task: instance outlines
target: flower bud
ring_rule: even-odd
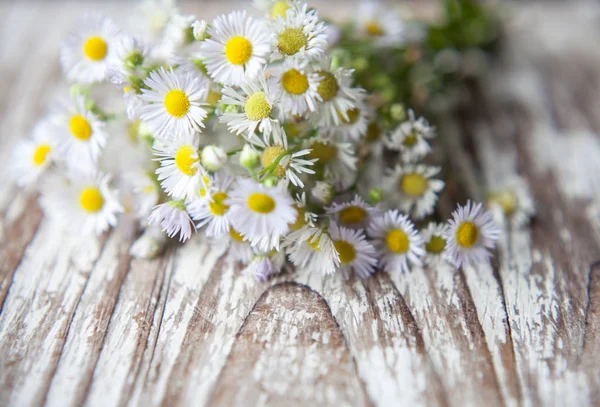
[[[375,204],[381,202],[381,201],[383,198],[383,191],[380,189],[371,189],[369,192],[369,199],[371,203]]]
[[[329,205],[332,201],[334,197],[335,192],[333,186],[325,182],[321,181],[317,181],[311,192],[313,198],[318,202],[323,205]]]
[[[203,41],[210,37],[208,33],[208,23],[204,20],[197,20],[192,23],[193,34],[194,38],[198,41]]]
[[[243,148],[240,154],[240,163],[245,169],[251,170],[255,168],[258,164],[260,158],[260,154],[247,144]]]
[[[217,171],[223,167],[227,161],[227,155],[222,148],[214,145],[210,145],[203,148],[201,155],[201,160],[204,167],[210,171]]]

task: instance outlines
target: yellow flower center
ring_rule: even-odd
[[[201,197],[205,197],[206,195],[206,190],[204,186],[208,186],[209,184],[210,179],[206,176],[204,175],[202,176],[203,186],[200,187],[199,193]]]
[[[293,232],[294,231],[298,230],[306,224],[304,216],[305,216],[305,210],[304,208],[300,208],[296,205],[294,205],[294,209],[296,209],[297,215],[296,221],[292,224],[290,224],[290,228]]]
[[[416,173],[409,173],[402,176],[400,183],[400,189],[406,194],[411,196],[416,197],[422,196],[425,191],[426,191],[428,186],[428,182],[427,178],[420,174]]]
[[[381,130],[378,124],[374,122],[373,122],[368,125],[367,130],[367,141],[372,142],[378,140],[381,134]]]
[[[219,102],[221,98],[221,94],[219,91],[209,90],[207,98],[207,103],[209,103],[211,105],[217,105]]]
[[[432,236],[430,240],[425,246],[426,251],[430,253],[437,254],[441,253],[445,248],[446,244],[446,239],[443,238],[439,236]]]
[[[299,95],[304,94],[309,87],[309,82],[306,74],[304,74],[295,69],[290,70],[285,72],[282,76],[282,85],[285,90],[290,94]]]
[[[347,264],[351,262],[355,259],[356,255],[356,251],[354,247],[349,243],[345,241],[341,240],[334,240],[334,246],[340,258],[340,262],[343,264]]]
[[[266,148],[263,152],[261,158],[261,163],[264,169],[265,168],[269,167],[280,155],[286,151],[283,147],[279,146],[272,146]],[[283,160],[281,160],[277,166],[274,171],[275,175],[280,178],[284,176],[286,171],[289,164],[285,166],[281,165]]]
[[[314,239],[314,234],[308,238],[306,242],[310,248],[311,247],[314,251],[320,252],[321,250],[319,247],[319,246],[321,235],[316,239]]]
[[[293,55],[297,53],[301,48],[307,45],[307,40],[306,36],[301,29],[297,28],[287,28],[279,35],[278,40],[278,48],[281,53],[288,55]]]
[[[239,242],[243,242],[243,236],[240,234],[234,229],[230,227],[229,232],[230,236],[235,240]]]
[[[413,130],[413,132],[405,137],[402,143],[403,143],[403,145],[407,147],[411,147],[415,145],[417,141],[417,138],[415,133]]]
[[[235,36],[229,39],[225,47],[225,54],[228,61],[232,64],[236,65],[240,65],[244,64],[249,60],[252,55],[253,47],[249,40],[241,36]]]
[[[495,203],[500,206],[506,215],[509,215],[513,213],[517,205],[517,200],[516,196],[514,192],[509,190],[503,190],[505,191],[500,191],[492,194],[489,199],[490,202]]]
[[[258,213],[265,214],[272,212],[275,208],[276,205],[274,200],[269,195],[261,193],[254,193],[249,196],[247,203],[249,208],[253,211]]]
[[[193,176],[197,173],[198,169],[196,163],[200,160],[195,149],[189,145],[182,145],[177,151],[175,155],[175,163],[180,172],[188,176]]]
[[[51,149],[50,145],[46,144],[40,144],[36,149],[33,155],[33,162],[35,166],[40,166],[46,162],[47,156],[51,150]]]
[[[97,36],[93,36],[88,38],[84,44],[83,49],[84,53],[86,57],[94,61],[99,61],[104,59],[107,53],[108,47],[106,42],[101,38]]]
[[[327,164],[332,158],[336,156],[337,152],[337,149],[335,145],[322,143],[323,142],[314,142],[310,148],[312,149],[309,155],[310,159],[318,159],[318,162],[322,164]]]
[[[477,241],[479,233],[477,228],[475,224],[471,222],[463,222],[458,228],[456,234],[456,238],[457,242],[461,247],[468,248],[472,247]]]
[[[372,21],[368,21],[366,25],[366,29],[367,33],[371,36],[380,36],[384,34],[384,31],[380,23],[374,20],[370,20]]]
[[[171,116],[179,118],[183,117],[188,111],[190,105],[189,100],[187,96],[183,91],[179,90],[170,90],[165,96],[164,101],[164,105],[166,110]]]
[[[334,75],[328,72],[319,72],[319,74],[322,78],[317,89],[318,94],[320,95],[324,102],[330,101],[332,99],[337,95],[339,87],[336,79]]]
[[[221,216],[225,214],[230,207],[222,201],[227,200],[228,196],[225,192],[218,192],[212,195],[213,201],[209,203],[209,208],[212,214],[217,216]]]
[[[347,111],[346,114],[348,118],[348,120],[345,119],[343,115],[339,112],[338,113],[338,114],[342,121],[346,123],[347,124],[354,124],[358,119],[360,113],[360,109],[354,108]]]
[[[278,1],[271,6],[270,14],[271,18],[275,19],[277,16],[285,17],[286,12],[290,7],[287,1]]]
[[[398,253],[398,254],[407,252],[409,245],[409,240],[407,235],[402,231],[398,229],[394,229],[389,231],[386,235],[385,240],[387,247],[392,253]]]
[[[70,118],[69,127],[71,132],[74,137],[78,139],[83,141],[87,140],[91,137],[92,131],[91,125],[89,123],[83,116],[79,115],[75,115]]]
[[[345,224],[350,225],[356,224],[361,222],[367,217],[367,212],[362,208],[358,206],[349,206],[339,211],[339,218],[341,222]]]
[[[88,213],[95,213],[101,210],[104,204],[104,200],[101,193],[97,188],[93,187],[89,187],[84,189],[81,193],[79,198],[81,207]]]
[[[257,92],[247,97],[244,107],[246,116],[250,120],[254,121],[258,121],[269,117],[272,108],[270,104],[267,102],[265,92]]]

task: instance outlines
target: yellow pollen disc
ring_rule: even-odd
[[[198,172],[198,168],[195,164],[200,160],[195,149],[188,145],[182,145],[177,151],[175,155],[175,163],[180,172],[188,176],[193,176]]]
[[[383,28],[379,22],[372,20],[366,23],[366,30],[369,35],[372,36],[380,36],[384,34]]]
[[[332,99],[336,96],[339,88],[337,80],[332,73],[326,72],[319,72],[319,74],[322,78],[317,89],[318,94],[320,95],[324,102],[330,101]]]
[[[46,162],[47,155],[48,155],[51,150],[51,149],[50,145],[46,144],[40,144],[36,149],[33,155],[33,162],[35,166],[40,166]]]
[[[225,47],[225,54],[228,61],[232,64],[236,65],[240,65],[244,64],[249,60],[252,55],[253,47],[249,40],[241,36],[235,36],[229,39]]]
[[[417,173],[410,173],[402,176],[400,183],[400,189],[406,194],[411,196],[416,197],[422,196],[425,191],[426,191],[428,186],[428,182],[427,178]]]
[[[507,190],[503,190],[505,191],[500,191],[495,193],[490,196],[489,201],[495,203],[501,207],[506,215],[509,215],[513,213],[517,205],[517,200],[516,196],[513,191]]]
[[[155,188],[153,186],[149,185],[148,185],[144,187],[143,190],[144,193],[149,194],[153,192]]]
[[[241,242],[243,241],[243,237],[234,229],[230,227],[229,233],[232,238],[237,241]]]
[[[358,206],[349,206],[339,211],[339,218],[342,223],[349,225],[356,224],[361,222],[367,217],[367,212],[362,208]]]
[[[341,240],[333,240],[334,246],[340,258],[340,262],[343,264],[347,264],[351,262],[355,259],[356,255],[356,251],[354,247],[349,243],[345,241]]]
[[[347,124],[354,124],[358,119],[360,113],[360,109],[354,108],[349,110],[346,113],[348,117],[348,120],[345,119],[343,115],[339,112],[338,113],[339,116],[341,120]]]
[[[432,236],[430,240],[425,246],[426,251],[430,253],[437,254],[441,253],[444,249],[446,245],[446,239],[443,238],[439,236]]]
[[[402,143],[403,143],[403,145],[407,147],[411,147],[415,145],[417,141],[417,138],[414,132],[412,132],[412,133],[405,137],[405,138]]]
[[[319,244],[321,236],[321,235],[316,239],[314,239],[314,235],[312,235],[308,238],[306,242],[314,251],[320,252],[322,250],[319,248]]]
[[[104,204],[104,200],[100,192],[97,188],[93,187],[89,187],[84,189],[81,193],[79,198],[81,207],[87,212],[91,213],[95,213],[101,210]]]
[[[97,36],[94,36],[87,39],[83,46],[83,50],[86,57],[94,61],[99,61],[104,59],[107,53],[108,47],[106,42],[101,38]]]
[[[402,231],[398,229],[394,229],[389,231],[386,235],[385,240],[387,247],[392,253],[396,253],[398,254],[407,252],[409,247],[409,243],[408,236]]]
[[[322,143],[320,142],[314,142],[310,148],[312,149],[309,155],[310,159],[318,159],[318,163],[323,164],[327,164],[331,159],[335,157],[337,153],[337,149],[335,145]]]
[[[472,247],[477,241],[479,232],[475,224],[471,222],[463,222],[458,228],[456,234],[456,238],[457,242],[461,247],[468,248]]]
[[[307,45],[307,40],[306,36],[301,29],[295,28],[287,28],[279,35],[278,40],[278,48],[281,53],[288,55],[293,55],[297,53],[301,48]]]
[[[272,7],[270,11],[270,17],[274,19],[279,16],[284,17],[285,17],[286,12],[290,7],[287,1],[277,1]]]
[[[190,105],[189,100],[187,96],[183,91],[179,90],[170,90],[165,96],[164,101],[164,105],[166,110],[171,116],[179,118],[183,117],[188,111]]]
[[[221,98],[221,93],[217,91],[211,90],[210,89],[207,98],[207,103],[209,103],[211,105],[217,105],[219,102]]]
[[[298,230],[306,224],[304,216],[305,216],[305,210],[304,208],[300,208],[295,205],[294,204],[294,209],[296,209],[297,215],[296,221],[292,224],[290,224],[290,228],[293,232]]]
[[[286,151],[283,147],[279,146],[272,146],[266,148],[263,152],[261,158],[261,164],[263,168],[269,167],[277,158],[279,156]],[[282,159],[279,163],[275,169],[274,174],[278,177],[283,177],[288,166],[282,166]]]
[[[272,109],[270,104],[266,100],[266,96],[264,92],[257,92],[247,97],[244,107],[246,116],[250,120],[254,121],[258,121],[267,118],[270,114]]]
[[[79,115],[75,115],[70,118],[69,127],[71,132],[74,137],[80,140],[87,140],[91,137],[92,131],[91,125],[89,123],[83,116]]]
[[[282,85],[285,90],[290,94],[299,95],[304,94],[309,87],[309,82],[307,76],[295,69],[290,70],[285,72],[282,76]]]
[[[213,201],[209,203],[209,209],[213,215],[221,216],[225,214],[229,208],[223,201],[227,199],[228,195],[223,192],[218,192],[212,195]]]
[[[249,196],[247,203],[250,209],[254,212],[265,214],[272,212],[275,208],[276,205],[274,200],[268,195],[261,193],[254,193]]]
[[[374,122],[368,125],[367,130],[367,141],[371,141],[370,142],[378,140],[381,134],[381,130],[378,124]]]

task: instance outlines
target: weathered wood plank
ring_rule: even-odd
[[[316,293],[305,286],[291,283],[281,283],[267,290],[258,301],[237,335],[226,364],[213,390],[210,405],[352,405],[363,406],[369,403],[356,372],[355,364],[339,327],[336,323],[326,302]]]

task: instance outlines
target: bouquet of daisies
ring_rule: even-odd
[[[256,3],[264,17],[252,17],[248,11],[233,11],[208,22],[189,15],[180,15],[174,5],[165,2],[147,1],[127,32],[117,27],[109,17],[87,14],[61,47],[60,61],[71,86],[69,96],[35,126],[32,139],[22,142],[17,149],[20,185],[38,182],[44,214],[80,234],[101,234],[120,223],[145,231],[131,249],[133,255],[147,258],[157,255],[168,235],[184,242],[197,232],[206,235],[210,244],[228,247],[228,258],[245,264],[247,272],[261,282],[278,273],[287,259],[296,266],[328,274],[370,276],[377,268],[390,272],[408,272],[412,266],[450,261],[457,267],[487,261],[500,231],[480,203],[459,206],[448,223],[429,222],[445,182],[439,179],[440,168],[423,162],[437,133],[427,120],[396,104],[389,119],[390,101],[380,94],[370,94],[354,79],[354,72],[337,59],[343,31],[320,19],[316,10],[297,0],[261,0]],[[381,54],[426,39],[423,27],[400,19],[393,11],[370,3],[362,6],[350,37]]]

